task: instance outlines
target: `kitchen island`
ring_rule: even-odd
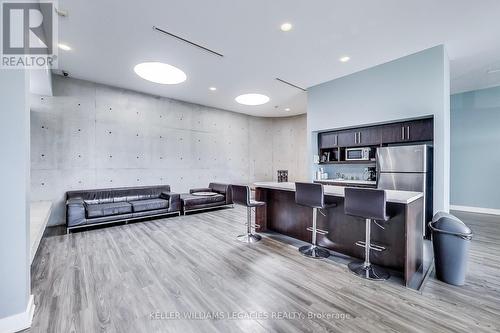
[[[372,251],[370,257],[373,264],[379,265],[395,271],[401,272],[406,286],[415,289],[419,288],[424,278],[423,257],[423,193],[418,192],[387,190],[387,213],[391,217],[389,221],[382,224],[385,229],[373,225],[371,237],[372,243],[386,247],[385,251],[380,252]],[[257,232],[273,231],[307,242],[311,242],[311,233],[305,229],[312,225],[312,209],[295,204],[295,183],[259,182],[254,184],[256,200],[266,202],[266,206],[256,207],[256,222],[260,227]],[[329,231],[325,236],[318,234],[318,245],[339,253],[360,259],[364,259],[364,248],[355,245],[356,241],[365,240],[365,223],[363,219],[344,214],[344,187],[324,185],[325,203],[335,203],[337,206],[317,215],[317,228]]]

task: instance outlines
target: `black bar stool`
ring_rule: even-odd
[[[317,215],[318,209],[325,209],[335,207],[337,204],[330,204],[326,205],[324,201],[324,194],[323,185],[315,183],[306,183],[296,182],[295,185],[296,189],[295,196],[295,200],[297,204],[302,206],[311,207],[313,212],[313,222],[312,226],[305,229],[312,232],[312,244],[300,247],[299,250],[302,254],[308,257],[318,259],[330,257],[330,252],[323,248],[317,246],[316,234],[320,234],[325,235],[329,232],[317,228]]]
[[[386,249],[381,246],[371,244],[371,222],[374,221],[377,225],[381,227],[376,221],[388,221],[390,217],[386,213],[386,194],[384,190],[375,189],[353,188],[345,188],[344,210],[346,215],[364,218],[366,223],[365,232],[365,241],[356,242],[357,245],[365,248],[365,258],[364,262],[355,261],[348,264],[349,269],[355,274],[363,278],[374,280],[385,280],[389,278],[390,274],[383,269],[370,263],[370,250],[381,251]]]
[[[249,186],[237,185],[232,185],[232,191],[233,203],[241,205],[247,207],[247,224],[246,222],[247,229],[247,233],[239,236],[236,238],[240,241],[248,243],[253,243],[257,242],[261,240],[261,236],[252,233],[252,229],[260,228],[260,226],[252,222],[251,215],[252,209],[253,207],[262,206],[266,204],[265,202],[256,201],[251,199],[250,194],[250,190]]]

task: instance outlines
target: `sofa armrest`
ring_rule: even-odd
[[[227,185],[227,186],[225,198],[226,200],[226,204],[233,204],[232,192],[232,188],[230,184]]]
[[[76,198],[71,198],[67,200],[66,205],[66,221],[68,227],[80,225],[86,223],[86,216],[84,200],[80,197],[74,197]]]
[[[204,192],[212,192],[214,191],[210,188],[193,188],[195,189],[191,189],[190,188],[189,193]]]
[[[181,205],[180,194],[171,192],[161,192],[160,197],[169,201],[169,206],[168,210],[169,212],[173,212],[180,211],[181,209]]]
[[[225,196],[225,203],[226,205],[233,204],[232,193],[232,189],[230,184],[222,183],[214,183],[214,182],[209,184],[209,187],[213,193],[214,192],[221,194]]]

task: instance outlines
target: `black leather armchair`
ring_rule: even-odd
[[[72,191],[66,193],[66,207],[67,227],[68,231],[72,229],[91,225],[120,222],[149,217],[176,214],[180,215],[181,206],[180,195],[175,193],[170,192],[170,185],[157,186],[135,187]]]
[[[232,205],[233,203],[231,185],[227,184],[219,183],[210,183],[208,187],[204,188],[198,188],[190,189],[189,194],[182,194],[181,198],[183,209],[184,214],[190,211],[196,211],[225,206]],[[215,195],[207,196],[197,196],[192,194],[199,192],[208,192],[215,193]]]

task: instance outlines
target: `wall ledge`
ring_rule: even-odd
[[[477,213],[495,215],[500,215],[500,209],[485,208],[479,207],[466,206],[454,205],[450,205],[450,210],[454,210],[459,211]]]
[[[11,316],[0,319],[0,332],[4,333],[8,333],[21,331],[27,329],[31,327],[35,307],[33,295],[30,295],[28,302],[27,307],[25,311]]]

